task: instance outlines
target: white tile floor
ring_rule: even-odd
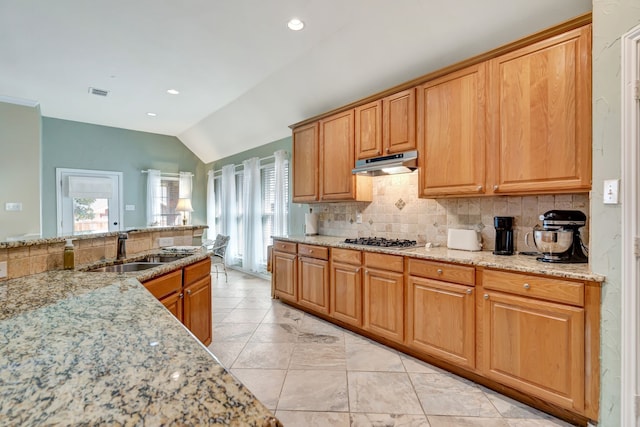
[[[242,382],[288,427],[309,426],[358,426],[416,426],[447,427],[451,426],[520,427],[569,426],[562,421],[468,381],[286,305],[270,298],[270,283],[265,280],[231,270],[226,284],[222,275],[218,279],[213,274],[213,342],[209,348],[225,366]]]

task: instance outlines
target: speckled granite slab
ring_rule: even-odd
[[[56,271],[0,282],[0,425],[193,425],[276,426],[280,424],[266,408],[240,383],[223,368],[218,362],[136,279],[88,272]]]
[[[387,248],[348,244],[344,243],[345,238],[329,236],[274,236],[275,239],[301,243],[360,250],[365,251],[407,256],[424,259],[508,270],[527,273],[541,274],[558,277],[597,282],[605,282],[605,276],[590,271],[588,264],[556,264],[537,261],[535,256],[518,255],[508,256],[498,256],[486,251],[479,251],[475,252],[458,250],[451,250],[445,247],[431,248],[418,247],[412,248]]]

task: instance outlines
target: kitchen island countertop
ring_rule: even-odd
[[[0,425],[55,425],[59,424],[114,425],[158,425],[162,424],[207,425],[280,426],[276,418],[237,380],[135,278],[128,275],[74,271],[53,271],[0,282]]]
[[[316,235],[311,236],[299,235],[290,235],[286,236],[273,236],[274,239],[314,245],[318,245],[406,256],[436,261],[440,261],[528,273],[540,274],[558,277],[604,283],[606,277],[590,271],[588,264],[572,264],[550,263],[537,261],[535,256],[525,255],[499,256],[489,251],[474,251],[454,250],[443,247],[437,247],[427,248],[420,246],[409,248],[391,248],[350,244],[344,243],[345,237],[340,237]]]

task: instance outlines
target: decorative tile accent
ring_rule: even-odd
[[[395,206],[400,210],[402,210],[406,205],[406,204],[402,198],[401,198],[396,201]]]

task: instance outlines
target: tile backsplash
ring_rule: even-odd
[[[351,237],[383,237],[393,239],[415,239],[420,245],[429,242],[446,246],[447,230],[451,228],[475,229],[481,232],[484,250],[492,250],[495,245],[495,230],[493,224],[493,216],[514,216],[514,239],[516,251],[533,250],[525,245],[525,235],[535,224],[540,224],[539,215],[551,209],[569,209],[583,211],[589,219],[589,193],[534,196],[503,196],[468,198],[438,199],[418,199],[418,173],[373,177],[373,201],[369,203],[358,202],[348,203],[323,203],[310,205],[311,210],[319,215],[319,233],[325,235]],[[583,240],[587,245],[589,222],[581,231]],[[360,213],[362,222],[356,223]]]

